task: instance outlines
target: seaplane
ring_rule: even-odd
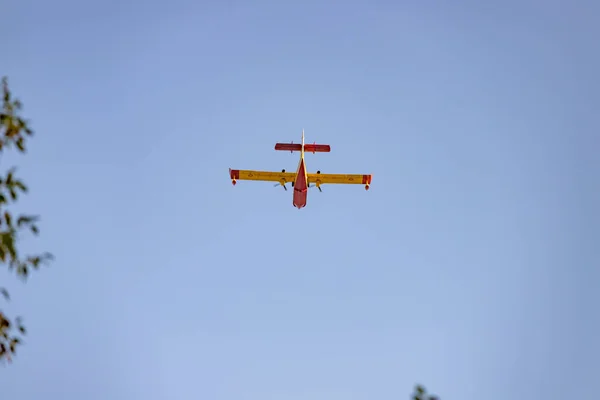
[[[293,190],[293,198],[292,203],[294,207],[301,209],[306,206],[307,202],[308,188],[316,187],[322,193],[321,185],[326,184],[364,184],[365,190],[369,190],[372,178],[372,174],[322,174],[320,170],[315,173],[307,173],[305,158],[305,153],[327,153],[331,151],[330,145],[322,144],[305,144],[304,129],[302,133],[301,143],[275,143],[275,151],[281,151],[300,152],[300,159],[296,172],[288,172],[284,169],[279,172],[249,170],[229,169],[230,178],[233,185],[235,186],[238,180],[278,182],[273,186],[282,186],[284,190],[288,190],[286,184],[290,183]]]

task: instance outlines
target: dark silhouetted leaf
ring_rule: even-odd
[[[38,256],[34,257],[31,257],[29,260],[30,264],[35,268],[37,268],[39,265],[41,261],[41,258]]]
[[[17,220],[17,226],[20,227],[23,225],[28,224],[30,224],[36,222],[39,218],[36,216],[34,216],[20,215]]]
[[[11,185],[12,183],[14,172],[15,172],[14,169],[10,169],[8,173],[6,179],[6,185]]]
[[[15,184],[15,186],[19,188],[22,192],[27,193],[28,191],[28,187],[21,181],[16,181]]]

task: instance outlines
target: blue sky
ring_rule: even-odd
[[[600,167],[598,160],[600,100],[597,3],[571,1],[341,2],[160,2],[154,1],[92,2],[24,0],[3,5],[1,74],[7,75],[37,133],[26,157],[4,157],[3,169],[15,162],[32,191],[19,208],[43,215],[41,239],[24,241],[26,250],[52,250],[57,260],[24,284],[5,276],[13,298],[6,310],[24,315],[30,332],[16,362],[1,371],[0,380],[5,398],[116,399],[340,399],[407,398],[416,382],[422,382],[445,399],[590,398],[600,391],[600,320],[598,316]],[[227,168],[276,170],[296,168],[298,155],[273,151],[275,141],[298,141],[304,128],[307,141],[331,144],[332,153],[307,155],[307,168],[328,173],[373,173],[372,188],[326,186],[322,192],[310,192],[306,209],[293,209],[291,193],[267,183],[229,182]]]

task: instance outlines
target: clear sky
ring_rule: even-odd
[[[7,75],[37,133],[25,158],[2,158],[3,170],[16,161],[31,191],[21,207],[42,215],[41,239],[22,242],[28,250],[52,250],[57,261],[25,283],[3,276],[14,297],[7,311],[24,315],[30,333],[14,364],[0,370],[1,398],[81,400],[131,399],[298,400],[405,399],[418,381],[446,399],[478,400],[594,398],[600,391],[600,300],[599,135],[600,7],[591,1],[396,1],[213,1],[56,1],[2,1],[0,74]],[[307,141],[331,144],[331,154],[306,155],[309,172],[374,174],[371,191],[359,186],[333,186],[310,192],[306,209],[293,209],[292,194],[270,183],[241,182],[232,187],[227,168],[279,170],[296,168],[298,155],[273,151],[275,141],[298,141],[304,128]]]

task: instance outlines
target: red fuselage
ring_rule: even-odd
[[[295,181],[293,187],[293,205],[299,209],[305,207],[307,202],[308,186],[308,182],[306,168],[304,158],[304,151],[301,151],[301,157],[297,171]]]

